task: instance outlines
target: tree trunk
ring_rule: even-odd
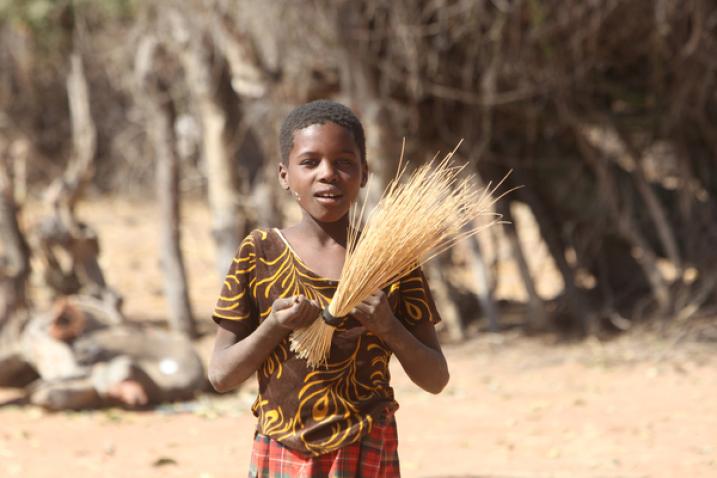
[[[657,304],[657,315],[663,318],[667,318],[673,305],[673,299],[668,285],[657,267],[657,256],[633,219],[633,211],[627,206],[620,207],[620,198],[627,195],[622,193],[608,163],[597,156],[591,146],[585,139],[581,131],[575,128],[578,144],[585,156],[587,163],[594,172],[607,206],[607,210],[620,232],[621,236],[640,252],[635,258],[642,269],[651,287],[654,298]],[[650,209],[654,214],[653,219],[659,223],[662,217],[662,209]],[[670,239],[667,239],[666,248],[670,249]],[[643,194],[648,190],[642,189]],[[674,254],[677,254],[675,245]]]
[[[506,200],[502,200],[497,203],[496,208],[498,213],[502,214],[502,219],[510,223],[504,225],[504,230],[509,243],[513,259],[518,267],[519,272],[528,297],[528,313],[527,328],[531,331],[537,331],[544,330],[547,325],[547,321],[545,313],[544,305],[538,294],[521,245],[515,221],[510,208],[510,201]]]
[[[373,54],[364,50],[365,46],[358,46],[355,33],[363,28],[361,8],[358,4],[349,2],[339,7],[336,29],[344,53],[341,57],[340,81],[342,91],[348,94],[352,108],[360,116],[365,132],[366,155],[370,173],[366,191],[367,204],[365,211],[369,211],[376,205],[388,183],[395,176],[400,154],[400,139],[391,128],[390,113],[387,106],[386,99],[382,97],[377,81],[377,75],[368,59]]]
[[[0,257],[0,331],[4,325],[18,310],[27,308],[27,284],[31,270],[30,261],[30,249],[20,228],[18,221],[19,210],[14,198],[14,185],[6,145],[0,143],[0,239],[3,245],[1,251],[4,255]]]
[[[19,339],[29,317],[27,313],[28,306],[27,287],[31,270],[30,259],[30,249],[20,228],[18,220],[19,209],[15,201],[12,169],[7,146],[0,137],[0,245],[0,294],[0,386],[22,386],[35,378],[34,372],[23,356],[19,348]]]
[[[147,119],[147,124],[156,162],[156,182],[160,213],[160,261],[164,277],[163,281],[169,310],[168,321],[171,329],[190,338],[196,337],[196,327],[191,310],[184,264],[181,248],[179,181],[179,165],[174,128],[176,114],[168,85],[159,75],[160,66],[154,60],[157,45],[152,38],[143,41],[138,51],[138,58],[136,62],[137,76],[141,82],[139,86],[143,93],[142,98]]]
[[[67,80],[67,90],[72,128],[73,156],[63,176],[54,182],[50,189],[50,200],[61,221],[69,227],[71,232],[78,226],[74,213],[75,206],[82,194],[86,185],[91,179],[94,173],[94,160],[96,152],[96,129],[91,114],[90,105],[89,90],[83,64],[82,58],[78,52],[72,52],[70,59],[70,70]]]
[[[362,122],[365,126],[366,146],[366,154],[369,167],[370,180],[367,185],[367,197],[366,212],[371,211],[378,201],[389,182],[393,179],[396,173],[400,155],[397,147],[399,138],[391,137],[391,131],[387,112],[380,99],[368,96],[357,96],[355,101],[357,105],[362,105]]]
[[[515,181],[526,185],[519,192],[532,211],[538,225],[541,235],[547,246],[564,283],[564,292],[567,305],[574,319],[584,334],[591,335],[597,332],[597,323],[595,315],[586,303],[580,291],[575,284],[573,269],[565,258],[565,245],[549,212],[542,199],[537,192],[537,187],[516,171]]]
[[[225,140],[227,120],[220,106],[212,99],[204,97],[198,100],[204,129],[203,148],[203,153],[207,166],[208,192],[212,219],[212,234],[217,250],[217,272],[223,277],[237,249],[243,230],[243,212],[240,206],[240,195],[234,177],[235,171],[232,163],[232,159]]]
[[[191,338],[197,334],[190,306],[184,263],[181,248],[179,184],[179,167],[174,148],[173,120],[174,116],[173,106],[168,96],[161,100],[155,97],[153,103],[147,107],[151,108],[149,125],[152,132],[152,138],[157,164],[157,187],[161,218],[160,230],[161,244],[161,252],[160,259],[164,277],[164,286],[169,308],[169,321],[171,328]]]
[[[442,319],[445,323],[450,337],[452,341],[459,342],[465,339],[465,332],[458,309],[452,299],[447,282],[447,277],[442,272],[443,267],[439,264],[444,260],[445,253],[435,261],[429,263],[425,269],[430,287],[433,294]]]
[[[282,213],[279,199],[276,192],[286,193],[275,186],[278,184],[277,177],[277,164],[266,160],[252,190],[252,201],[254,205],[256,221],[263,226],[268,227],[282,227]]]
[[[114,290],[107,286],[103,273],[98,261],[99,249],[99,241],[94,230],[78,220],[75,214],[75,206],[94,173],[94,160],[96,153],[96,128],[91,115],[89,90],[81,56],[76,51],[71,54],[70,69],[67,81],[67,91],[71,117],[74,153],[63,176],[52,183],[48,189],[46,196],[53,209],[53,214],[49,217],[44,218],[39,227],[38,234],[46,265],[45,277],[50,287],[60,294],[69,294],[83,292],[103,299],[120,314],[122,298]],[[70,271],[63,271],[57,258],[58,249],[71,256],[72,264]]]
[[[469,260],[474,279],[478,289],[477,294],[482,310],[486,317],[488,322],[488,327],[491,332],[497,332],[499,329],[499,315],[495,303],[493,295],[493,290],[491,286],[490,273],[488,268],[484,260],[479,241],[477,237],[473,236],[467,240],[467,243],[470,255]]]
[[[614,128],[622,140],[635,165],[634,171],[632,171],[631,178],[635,181],[636,187],[642,198],[646,206],[649,216],[652,220],[667,257],[678,271],[678,276],[681,275],[683,267],[681,257],[675,236],[672,231],[668,221],[666,212],[648,181],[645,172],[640,152],[637,147],[633,144],[628,135],[618,128]]]
[[[221,56],[217,55],[212,43],[207,38],[204,31],[177,10],[168,11],[178,52],[181,59],[193,99],[197,107],[203,129],[202,153],[207,169],[208,193],[212,219],[212,235],[217,251],[216,266],[219,276],[223,277],[247,228],[237,176],[235,157],[237,151],[236,134],[240,119],[239,98],[233,90],[227,64]]]

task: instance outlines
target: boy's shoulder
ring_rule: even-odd
[[[284,244],[280,237],[274,228],[256,228],[249,232],[242,241],[240,249],[247,247],[251,248],[253,253],[258,256],[267,258],[274,256],[279,253],[284,249]]]
[[[275,228],[265,227],[262,227],[253,229],[243,238],[242,243],[248,242],[256,244],[259,242],[276,241],[278,235]]]
[[[245,237],[243,241],[250,241],[255,242],[258,240],[262,241],[266,240],[273,233],[272,228],[255,228],[248,233]]]

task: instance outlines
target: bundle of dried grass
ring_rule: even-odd
[[[333,333],[336,319],[347,315],[362,301],[377,290],[385,287],[462,239],[473,235],[499,222],[500,217],[492,209],[498,198],[493,195],[502,182],[493,187],[489,185],[481,189],[477,188],[474,174],[460,179],[464,166],[455,166],[453,159],[455,149],[438,162],[435,158],[412,173],[407,180],[401,181],[407,169],[399,164],[398,173],[368,217],[365,226],[361,228],[364,210],[358,213],[354,210],[351,216],[345,261],[333,299],[322,315],[324,320],[316,320],[311,326],[295,331],[291,337],[291,348],[313,368],[326,363]]]

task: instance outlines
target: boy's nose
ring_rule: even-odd
[[[336,177],[336,170],[332,163],[327,160],[322,161],[319,173],[319,179],[325,181],[333,181]]]

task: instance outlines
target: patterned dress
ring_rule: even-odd
[[[293,451],[305,455],[318,456],[334,452],[348,445],[357,443],[372,432],[373,427],[393,423],[392,414],[398,407],[390,384],[389,361],[392,353],[382,340],[361,328],[357,320],[349,316],[343,319],[335,331],[327,366],[312,370],[290,350],[288,337],[269,355],[258,370],[259,393],[252,409],[258,420],[257,432]],[[240,337],[249,335],[270,314],[273,302],[278,298],[302,294],[326,307],[336,289],[337,282],[321,277],[310,270],[294,252],[278,229],[254,230],[243,240],[229,269],[213,315],[214,321],[231,320],[240,323]],[[440,320],[421,270],[416,269],[385,289],[389,303],[396,317],[410,330],[419,322],[427,321],[434,323]]]

